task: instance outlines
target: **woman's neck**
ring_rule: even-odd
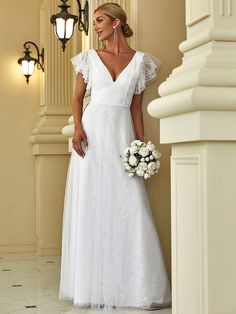
[[[125,37],[119,34],[117,34],[117,39],[115,44],[114,39],[114,35],[109,38],[108,38],[105,50],[116,55],[129,52],[131,49],[129,46]]]

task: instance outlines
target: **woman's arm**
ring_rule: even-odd
[[[143,118],[142,107],[143,91],[142,93],[138,95],[134,95],[133,98],[130,109],[134,126],[136,137],[136,139],[142,140],[143,142],[144,138],[144,127]]]
[[[83,128],[82,121],[83,103],[85,92],[86,94],[86,85],[82,76],[82,74],[78,73],[76,77],[76,85],[75,92],[72,104],[73,115],[74,121],[75,130],[74,131],[73,140],[72,138],[73,147],[80,156],[83,157],[85,156],[85,153],[82,147],[82,142],[83,140],[84,144],[86,148],[88,146],[87,137],[85,132]]]

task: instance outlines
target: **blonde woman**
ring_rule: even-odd
[[[121,308],[157,309],[171,305],[171,292],[161,249],[143,179],[138,177],[129,178],[125,172],[120,156],[133,139],[144,140],[144,131],[142,109],[142,96],[147,84],[156,77],[156,70],[160,62],[156,64],[150,55],[139,51],[135,51],[128,45],[127,40],[133,33],[127,22],[126,12],[116,3],[105,3],[94,10],[93,27],[100,41],[106,43],[105,48],[97,50],[91,49],[80,53],[71,59],[77,73],[75,94],[73,102],[73,113],[75,128],[73,139],[73,148],[68,170],[64,204],[61,273],[59,299],[64,300],[73,300],[73,306],[103,309]],[[83,113],[82,108],[86,90],[91,90],[91,100]]]

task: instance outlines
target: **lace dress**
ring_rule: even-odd
[[[156,77],[156,70],[160,63],[157,58],[157,64],[150,55],[137,51],[130,62],[114,82],[108,70],[94,49],[90,49],[75,56],[71,59],[77,73],[82,73],[84,80],[91,92],[91,101],[84,111],[82,117],[82,123],[88,139],[88,148],[83,159],[73,148],[69,164],[65,191],[62,238],[61,275],[60,279],[59,300],[73,300],[74,306],[82,307],[87,306],[94,308],[125,308],[129,307],[142,308],[148,307],[152,304],[166,305],[171,303],[171,292],[158,236],[146,191],[143,177],[136,177],[130,178],[124,169],[120,155],[135,137],[130,108],[133,95],[141,93],[146,87],[148,83]]]

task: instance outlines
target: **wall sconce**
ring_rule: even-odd
[[[28,41],[24,43],[24,47],[25,49],[24,54],[25,54],[23,58],[18,59],[18,64],[22,66],[22,70],[24,75],[25,75],[27,84],[29,83],[29,77],[33,74],[35,66],[36,63],[38,69],[41,69],[44,73],[44,48],[42,48],[42,51],[40,55],[39,49],[35,43],[30,41]],[[30,49],[30,45],[32,45],[36,48],[37,52],[37,59],[30,56],[31,52],[29,49]],[[41,58],[41,62],[40,60]]]
[[[68,8],[71,6],[65,3],[69,0],[61,0],[62,4],[57,7],[61,8],[61,12],[57,14],[51,16],[50,20],[53,25],[54,25],[54,29],[56,37],[61,41],[62,45],[63,52],[64,52],[66,47],[66,43],[72,36],[74,31],[74,27],[78,20],[78,27],[79,31],[84,31],[86,35],[88,35],[89,21],[89,6],[88,1],[85,1],[85,4],[83,10],[82,8],[80,0],[77,0],[79,13],[77,17],[77,15],[73,15],[68,12]]]

